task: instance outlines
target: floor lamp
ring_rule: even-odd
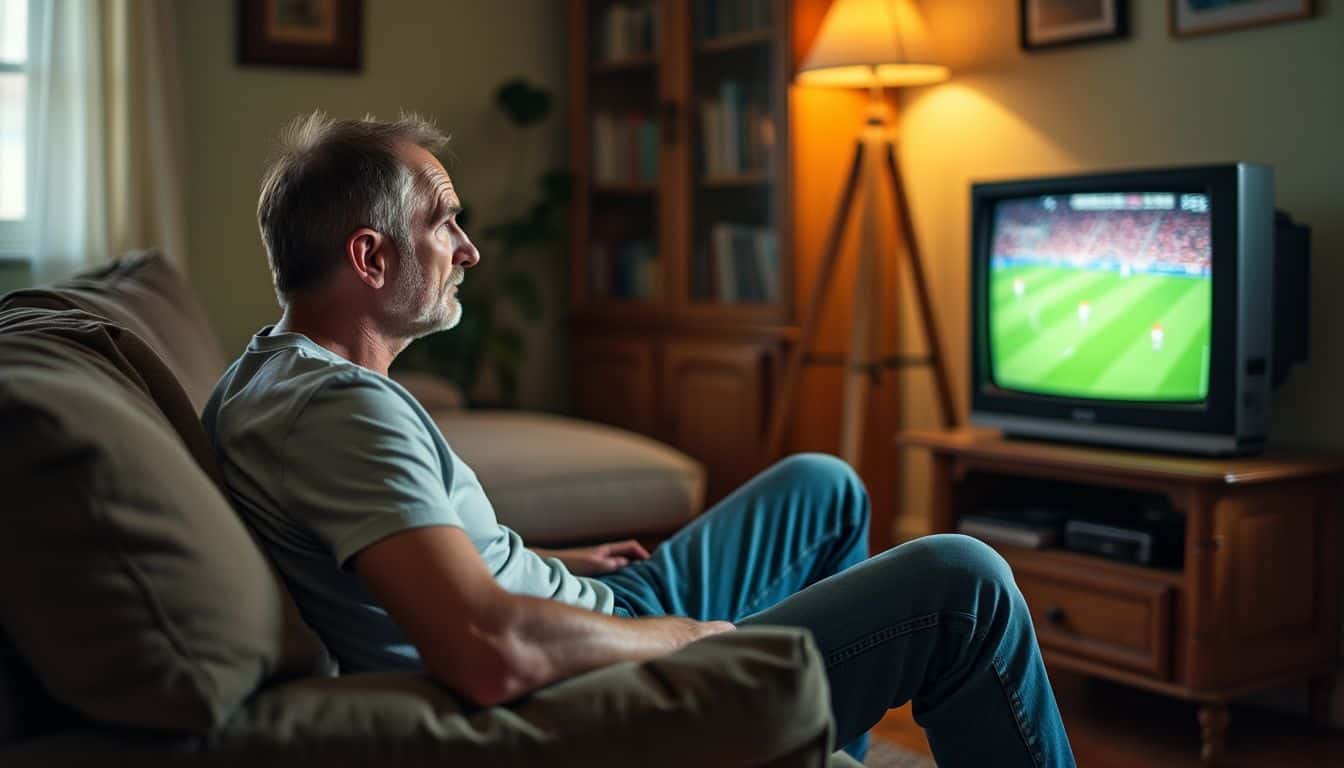
[[[818,274],[807,303],[798,340],[785,365],[780,396],[766,444],[771,457],[781,456],[802,369],[806,364],[839,363],[846,367],[840,456],[856,467],[859,462],[868,389],[884,369],[924,364],[932,367],[943,426],[952,427],[956,420],[948,375],[912,222],[895,143],[882,100],[882,88],[933,83],[948,78],[948,69],[933,62],[921,18],[910,0],[834,0],[795,81],[800,85],[867,89],[872,97],[862,134],[856,139],[853,157],[835,218],[828,235]],[[884,177],[892,184],[899,227],[913,282],[928,351],[923,357],[879,356],[874,353],[874,323],[881,313],[877,304],[882,263],[876,245],[881,219],[876,193]],[[845,228],[860,184],[863,189],[863,227],[855,280],[854,311],[847,357],[842,360],[814,357],[810,350],[839,257]]]

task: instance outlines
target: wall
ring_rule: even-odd
[[[11,291],[29,287],[32,283],[30,263],[25,259],[13,259],[0,257],[0,295]]]
[[[1167,32],[1165,4],[1132,3],[1134,28],[1131,40],[1030,54],[1018,51],[1015,3],[988,4],[974,0],[938,0],[924,3],[927,21],[956,77],[950,83],[903,93],[902,156],[910,183],[916,225],[934,278],[957,379],[965,383],[968,335],[966,298],[970,182],[1092,169],[1241,160],[1264,162],[1275,167],[1277,205],[1313,227],[1312,359],[1308,367],[1295,372],[1275,402],[1274,439],[1344,448],[1344,408],[1336,407],[1335,393],[1344,388],[1344,355],[1334,341],[1344,329],[1344,310],[1333,294],[1344,281],[1344,266],[1335,256],[1344,246],[1344,197],[1338,192],[1344,166],[1339,130],[1344,118],[1344,15],[1330,8],[1318,19],[1198,38],[1172,39]]]
[[[1326,3],[1316,19],[1189,39],[1169,37],[1165,3],[1131,2],[1132,32],[1129,40],[1028,54],[1018,50],[1016,2],[972,0],[926,0],[922,5],[931,31],[955,77],[945,84],[902,92],[901,153],[911,191],[916,226],[932,276],[964,414],[967,396],[969,184],[974,181],[1109,168],[1246,160],[1274,166],[1277,205],[1313,228],[1311,363],[1294,371],[1276,398],[1271,440],[1344,450],[1344,409],[1337,400],[1344,389],[1344,304],[1335,295],[1344,282],[1344,193],[1344,154],[1339,127],[1344,124],[1344,20],[1337,3]],[[907,509],[924,509],[921,482],[907,487]],[[1335,720],[1344,724],[1344,696],[1336,692]],[[901,527],[916,533],[923,521],[904,518]],[[918,409],[923,399],[915,392],[911,408]]]
[[[509,123],[493,105],[492,95],[498,83],[520,75],[552,91],[558,109],[565,99],[564,4],[550,0],[499,0],[449,3],[430,0],[380,0],[364,3],[364,68],[358,75],[238,66],[235,62],[235,2],[185,3],[178,15],[178,33],[187,98],[190,166],[188,246],[192,276],[228,353],[239,353],[255,330],[279,316],[255,221],[258,182],[278,128],[292,116],[318,107],[337,117],[358,117],[368,113],[388,119],[404,108],[430,115],[453,136],[447,167],[464,202],[473,208],[475,233],[510,206],[527,204],[538,173],[565,160],[563,114],[558,110],[526,143],[514,142]],[[529,407],[561,408],[565,394],[563,313],[565,264],[559,251],[549,258],[537,258],[533,268],[542,282],[547,322],[530,336],[530,362],[520,381],[520,400]]]

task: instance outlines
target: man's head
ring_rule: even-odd
[[[407,339],[451,327],[460,319],[462,309],[454,295],[466,269],[476,264],[480,255],[455,220],[460,204],[448,175],[434,155],[448,140],[431,123],[411,114],[389,123],[366,120],[334,120],[316,112],[296,118],[282,131],[279,151],[264,177],[258,205],[258,221],[270,263],[276,292],[282,306],[338,293],[345,310],[373,322],[382,334]]]

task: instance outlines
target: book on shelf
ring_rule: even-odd
[[[638,178],[642,181],[651,183],[656,180],[658,175],[659,144],[658,125],[652,120],[644,119],[636,125],[636,142],[638,154]]]
[[[717,175],[724,164],[721,153],[721,145],[720,141],[722,132],[723,110],[718,102],[706,100],[702,102],[700,111],[702,136],[701,141],[701,150],[703,171],[706,176]]]
[[[704,176],[709,179],[765,171],[769,166],[775,136],[774,125],[764,99],[749,93],[747,87],[740,81],[725,78],[719,85],[718,99],[703,99],[700,104],[701,134],[701,165]]]
[[[591,296],[596,299],[647,299],[655,297],[660,291],[660,272],[655,249],[649,240],[598,241],[592,244],[589,256],[589,282]]]
[[[659,140],[657,123],[646,115],[638,112],[617,113],[608,111],[600,111],[594,114],[592,135],[593,143],[592,155],[594,181],[599,184],[655,183],[658,174]]]
[[[697,25],[699,39],[703,41],[747,33],[768,28],[771,24],[770,9],[770,0],[701,0],[698,4]]]
[[[600,17],[595,42],[597,61],[614,62],[651,53],[657,50],[659,30],[657,9],[653,2],[615,3],[608,7]]]
[[[721,222],[711,226],[707,246],[699,251],[694,288],[698,297],[727,303],[744,302],[774,302],[779,299],[780,289],[777,236],[772,229]]]
[[[779,301],[781,293],[779,261],[778,260],[777,235],[774,230],[761,228],[754,231],[754,244],[753,255],[756,260],[761,277],[765,300],[771,302]]]
[[[742,141],[744,109],[741,84],[737,81],[725,79],[720,84],[720,103],[722,110],[721,132],[719,138],[721,144],[722,172],[733,173],[743,168],[742,159]]]

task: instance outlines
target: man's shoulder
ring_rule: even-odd
[[[299,419],[312,411],[312,416],[356,411],[391,412],[409,408],[390,381],[374,372],[331,355],[319,354],[300,345],[277,347],[260,352],[250,349],[232,364],[218,382],[202,415],[208,431],[226,433],[241,430],[254,433],[260,429],[288,430]],[[334,406],[313,410],[314,404]]]
[[[319,354],[299,344],[258,351],[250,350],[235,361],[218,383],[215,391],[232,404],[277,398],[301,400],[327,388],[344,388],[356,392],[377,393],[384,389],[377,374],[334,355]]]

